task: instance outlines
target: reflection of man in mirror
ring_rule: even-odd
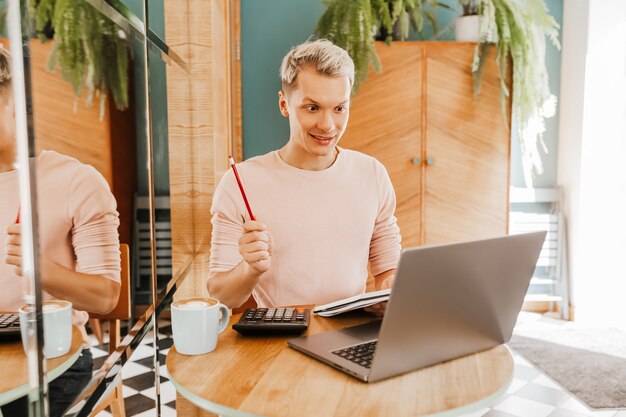
[[[92,356],[89,349],[90,343],[84,327],[88,319],[88,312],[107,313],[117,305],[120,288],[120,258],[116,202],[105,180],[95,169],[72,158],[50,151],[44,151],[37,158],[37,210],[32,213],[39,216],[40,274],[45,299],[60,299],[70,301],[74,305],[73,322],[82,332],[84,341],[82,354],[69,370],[49,384],[50,416],[61,415],[91,378]],[[11,85],[10,56],[8,51],[0,48],[0,232],[4,247],[0,270],[0,311],[15,312],[23,303],[22,261],[21,250],[21,227],[16,222],[19,211],[19,193],[18,174],[14,167],[16,157],[15,112]],[[2,407],[3,416],[27,415],[27,402],[25,397]]]
[[[289,119],[290,135],[288,143],[279,150],[247,160],[239,165],[239,172],[254,214],[258,221],[250,221],[232,171],[226,173],[215,191],[212,209],[213,230],[208,288],[211,294],[230,307],[240,306],[252,295],[260,307],[326,303],[365,292],[369,264],[377,290],[391,287],[400,252],[400,235],[394,214],[396,205],[394,190],[384,166],[372,157],[336,146],[347,126],[351,91],[354,78],[354,64],[348,53],[325,39],[297,45],[284,57],[280,70],[282,88],[278,95],[280,113]],[[372,309],[374,313],[382,314],[384,306],[377,306]]]

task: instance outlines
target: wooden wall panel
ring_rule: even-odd
[[[214,188],[228,167],[227,161],[228,143],[230,139],[230,99],[229,90],[230,76],[229,63],[230,57],[228,19],[228,2],[213,0],[165,0],[166,42],[189,63],[189,76],[168,66],[168,97],[170,124],[170,173],[172,205],[172,243],[174,268],[184,265],[192,256],[193,267],[182,288],[177,293],[176,299],[207,294],[205,282],[208,275],[211,233],[210,210]],[[179,97],[178,87],[188,90],[187,98]]]
[[[33,39],[32,46],[32,75],[35,133],[37,150],[48,149],[73,157],[96,168],[107,180],[112,187],[112,176],[109,108],[105,109],[104,117],[101,121],[99,115],[100,111],[99,100],[90,108],[85,107],[85,94],[81,97],[76,97],[69,83],[62,80],[58,72],[52,73],[45,68],[53,43],[42,43]]]
[[[192,145],[191,139],[193,128],[191,114],[192,99],[191,94],[191,77],[181,69],[176,68],[176,64],[170,63],[166,68],[168,121],[169,167],[171,217],[172,237],[172,252],[173,272],[174,276],[194,253],[194,235],[193,208],[194,190],[193,186]],[[164,3],[166,43],[187,63],[190,59],[189,36],[188,24],[189,14],[187,2],[172,0],[166,0]]]

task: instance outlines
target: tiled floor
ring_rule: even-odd
[[[515,366],[514,377],[511,384],[504,395],[491,407],[468,414],[462,417],[626,417],[626,410],[592,410],[567,391],[538,368],[524,358],[513,351]],[[561,328],[575,325],[574,323],[558,320],[548,316],[523,312],[519,315],[516,332],[523,328],[524,334],[532,333],[532,329],[547,329]]]
[[[123,380],[123,393],[127,417],[150,417],[155,416],[155,400],[153,355],[154,349],[152,334],[150,331],[135,351],[122,370]],[[161,416],[166,417],[176,416],[175,405],[176,393],[173,385],[168,379],[165,364],[165,356],[173,342],[171,338],[171,326],[168,320],[159,320],[161,333],[159,340],[160,363],[161,363],[160,382]],[[94,358],[94,369],[98,369],[108,355],[108,340],[105,335],[105,345],[98,345],[98,341],[92,336],[93,343],[92,350]],[[107,411],[98,412],[97,417],[110,417],[111,413]]]
[[[464,415],[463,417],[626,417],[626,410],[608,410],[594,411],[566,391],[558,384],[521,356],[513,352],[515,364],[514,378],[506,392],[493,406]],[[130,363],[123,368],[126,411],[128,417],[143,417],[154,416],[153,360],[152,356],[153,348],[151,335],[147,335],[141,346],[134,353]],[[166,417],[175,416],[175,389],[167,377],[164,357],[172,343],[172,339],[164,334],[171,334],[170,322],[162,321],[161,326],[164,339],[159,342],[162,357],[161,392],[162,416]],[[534,326],[544,329],[553,326],[561,327],[571,325],[569,323],[532,313],[521,313],[518,320],[517,328],[524,326],[525,331]],[[93,348],[95,365],[100,365],[106,356],[106,346],[97,346]],[[108,417],[112,415],[106,411],[98,414],[98,417]]]

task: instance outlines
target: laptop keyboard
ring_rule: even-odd
[[[0,314],[0,331],[4,330],[5,331],[16,329],[19,329],[20,324],[19,319],[19,315],[16,313],[12,314]]]
[[[338,350],[331,352],[334,354],[351,361],[362,366],[366,368],[371,368],[371,363],[373,358],[377,343],[376,339],[375,341],[363,343]]]

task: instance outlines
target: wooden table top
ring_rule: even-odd
[[[4,404],[14,400],[28,393],[28,371],[27,358],[22,345],[21,339],[18,338],[15,342],[0,342],[0,370],[2,370],[2,376],[0,379],[0,404]],[[83,338],[79,329],[75,326],[72,327],[72,343],[69,352],[65,355],[50,359],[46,359],[46,373],[48,381],[53,380],[70,367],[77,359],[82,349]]]
[[[204,355],[190,356],[179,354],[173,345],[169,350],[166,361],[168,373],[179,394],[202,409],[226,416],[351,416],[420,416],[436,414],[456,409],[466,412],[487,406],[503,393],[512,379],[514,366],[512,356],[506,347],[502,346],[372,384],[364,383],[288,347],[286,337],[243,337],[229,327],[219,338],[216,350]],[[350,313],[341,317],[327,318],[312,315],[307,335],[372,321],[372,316],[364,313]],[[231,317],[231,325],[239,319],[240,315]]]

